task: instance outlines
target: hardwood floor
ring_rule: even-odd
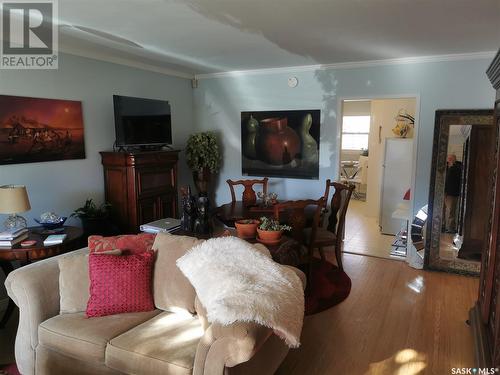
[[[359,200],[351,200],[349,204],[349,208],[347,212],[346,221],[344,245],[344,252],[355,254],[367,255],[382,258],[400,260],[404,260],[399,257],[390,256],[392,243],[395,239],[394,236],[381,234],[377,218],[367,216],[366,212],[367,208],[367,203]]]
[[[474,367],[474,357],[471,331],[465,322],[468,317],[468,311],[477,298],[479,280],[476,278],[412,269],[403,262],[344,253],[343,257],[345,270],[352,280],[352,290],[350,296],[342,303],[324,312],[307,317],[304,324],[300,348],[291,351],[278,371],[279,375],[328,374],[362,375],[367,374],[399,375],[432,374],[440,375],[451,374],[451,367]]]

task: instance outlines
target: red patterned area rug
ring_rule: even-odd
[[[344,300],[349,296],[351,288],[351,281],[348,275],[333,264],[327,261],[316,259],[312,266],[312,276],[307,285],[305,295],[305,315],[312,315],[328,309],[338,304]]]
[[[14,362],[13,364],[5,365],[0,365],[0,375],[21,375],[17,368],[16,364]]]

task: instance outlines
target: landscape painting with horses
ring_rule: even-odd
[[[0,164],[11,164],[85,158],[84,131],[81,101],[49,99],[0,95]]]

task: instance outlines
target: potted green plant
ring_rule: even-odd
[[[201,132],[199,133],[191,134],[187,140],[186,151],[186,157],[188,166],[192,170],[194,182],[200,196],[207,196],[208,187],[212,174],[218,172],[220,165],[220,154],[215,133],[211,132]]]
[[[235,222],[235,225],[238,237],[242,238],[243,239],[251,239],[255,238],[256,234],[257,227],[260,223],[260,221],[256,219],[243,219]]]
[[[271,218],[265,217],[260,217],[260,223],[257,228],[257,232],[260,239],[265,242],[275,242],[280,240],[282,235],[283,231],[288,231],[292,229],[289,225],[280,224],[277,220]]]
[[[71,217],[77,217],[81,220],[83,229],[87,235],[94,234],[106,234],[107,232],[109,215],[111,206],[109,203],[105,203],[98,205],[92,200],[94,199],[88,198],[83,206],[78,208],[72,213]]]

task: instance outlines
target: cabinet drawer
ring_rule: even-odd
[[[172,166],[177,163],[178,157],[176,153],[168,152],[155,152],[153,153],[144,153],[136,154],[130,159],[130,163],[132,163],[137,167],[146,167],[151,165],[156,166],[160,165],[160,164]]]

